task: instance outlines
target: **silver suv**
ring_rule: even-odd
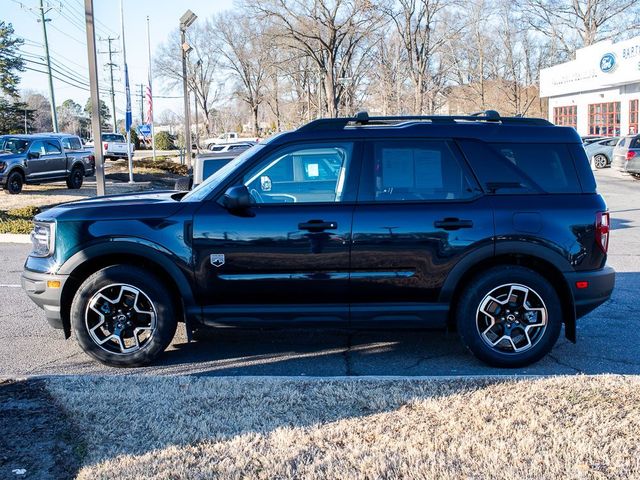
[[[640,135],[634,135],[622,136],[613,151],[613,166],[627,172],[635,174],[640,174]]]

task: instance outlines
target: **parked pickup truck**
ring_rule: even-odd
[[[258,142],[260,138],[254,137],[241,137],[239,133],[235,132],[228,132],[221,134],[217,137],[206,139],[203,142],[207,149],[212,150],[214,145],[223,144],[242,142],[252,141],[253,142]]]
[[[103,145],[103,154],[105,159],[128,158],[127,149],[127,143],[124,135],[115,133],[103,133],[101,137]],[[91,138],[85,145],[93,147],[95,142]],[[135,148],[134,144],[131,142],[131,154],[133,155]]]
[[[92,151],[83,149],[81,141],[77,136],[64,134],[37,134],[35,135],[11,135],[4,138],[2,148],[0,152],[0,186],[11,194],[17,194],[21,192],[24,184],[38,184],[46,182],[65,180],[69,189],[78,189],[82,186],[84,177],[93,175],[95,171],[95,158]]]

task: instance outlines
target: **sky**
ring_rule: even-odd
[[[151,58],[171,32],[178,27],[179,19],[186,10],[190,9],[199,17],[197,21],[211,17],[215,13],[233,7],[233,0],[124,0],[124,32],[134,121],[140,116],[137,84],[146,84],[148,75],[146,17],[150,22]],[[53,73],[62,80],[54,80],[55,101],[58,106],[66,99],[72,99],[84,107],[90,94],[88,90],[88,62],[84,16],[84,0],[43,0],[45,9],[51,8],[46,17],[52,20],[46,23],[50,54],[55,66],[61,73]],[[0,0],[0,19],[13,25],[16,36],[24,39],[25,43],[20,49],[30,61],[26,66],[45,72],[47,67],[32,62],[44,63],[44,44],[42,28],[39,18],[39,0]],[[96,38],[120,37],[112,44],[118,52],[122,50],[121,37],[120,0],[94,0],[94,9],[97,27]],[[157,77],[153,80],[154,102],[154,113],[156,117],[165,109],[182,112],[181,90],[169,91]],[[49,97],[48,81],[45,73],[26,71],[21,74],[20,89],[35,91]],[[109,88],[108,54],[98,53],[99,87]],[[125,107],[124,93],[117,93],[116,98],[116,110],[118,119],[122,118]],[[115,91],[124,92],[124,76],[120,70],[115,70]],[[97,51],[103,52],[108,50],[107,41],[97,41]],[[122,67],[122,53],[114,56],[114,62]],[[101,93],[101,97],[111,108],[110,95]],[[67,83],[86,85],[86,90]],[[159,98],[164,95],[180,98]]]

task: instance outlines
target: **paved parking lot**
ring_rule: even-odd
[[[120,374],[140,373],[153,374],[319,376],[354,375],[436,375],[605,373],[640,374],[640,300],[638,294],[640,279],[640,182],[611,169],[596,172],[600,190],[607,200],[611,211],[613,231],[611,240],[609,262],[618,272],[616,289],[612,300],[581,320],[578,327],[578,343],[574,345],[562,338],[548,357],[527,369],[499,370],[486,367],[464,351],[456,335],[430,331],[320,331],[316,330],[230,331],[209,331],[189,345],[180,330],[168,352],[156,366],[136,370],[113,369],[101,366],[84,355],[73,339],[65,341],[60,332],[49,328],[42,313],[17,286],[23,263],[29,249],[28,245],[0,243],[0,376],[20,376],[32,374],[107,373]]]

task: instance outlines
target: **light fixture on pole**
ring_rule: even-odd
[[[187,55],[192,48],[186,41],[186,29],[193,24],[197,17],[191,10],[187,10],[180,19],[181,44],[182,64],[183,88],[185,123],[185,144],[187,161],[189,166],[191,166],[191,154],[192,156],[191,141],[190,114],[190,106],[187,79]]]

